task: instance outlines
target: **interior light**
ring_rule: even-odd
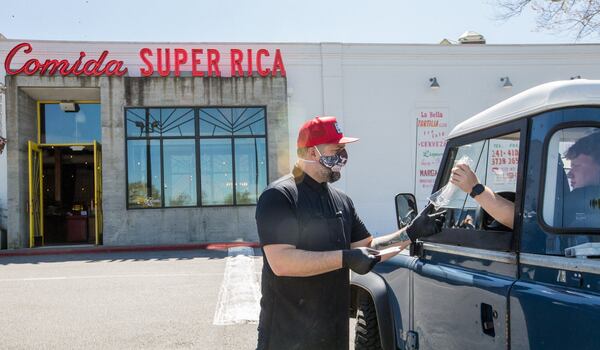
[[[64,112],[69,113],[78,112],[79,110],[79,106],[77,103],[70,101],[59,102],[60,109]]]

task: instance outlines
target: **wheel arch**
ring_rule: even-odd
[[[391,350],[396,349],[396,345],[395,322],[388,297],[388,291],[387,286],[382,277],[372,272],[362,275],[352,274],[351,284],[352,302],[351,309],[356,311],[358,298],[362,295],[368,295],[374,303],[382,348],[384,350]]]

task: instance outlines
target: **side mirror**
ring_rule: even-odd
[[[414,195],[410,193],[401,193],[395,196],[395,205],[397,221],[398,229],[401,229],[411,223],[413,219],[417,216],[418,212],[417,207],[416,200]]]

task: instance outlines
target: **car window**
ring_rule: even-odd
[[[460,161],[467,159],[471,168],[481,183],[489,187],[498,194],[514,202],[517,183],[517,175],[519,160],[519,144],[520,132],[510,134],[460,146],[452,151],[448,161],[455,165]],[[456,229],[468,229],[509,231],[510,229],[498,223],[484,211],[480,207],[477,202],[466,193],[457,188],[450,197],[448,204],[442,207],[447,211],[445,228]],[[448,183],[452,166],[445,169],[443,183]]]
[[[547,144],[546,165],[542,214],[543,221],[546,225],[566,232],[573,229],[600,229],[600,128],[594,127],[575,127],[562,129],[554,133]]]

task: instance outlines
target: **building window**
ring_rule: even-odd
[[[61,109],[59,103],[40,103],[41,143],[52,144],[93,143],[94,141],[101,142],[101,121],[100,104],[96,103],[76,103],[76,111],[70,112],[66,112]]]
[[[191,139],[165,139],[162,146],[163,156],[164,197],[166,207],[188,206],[193,206],[197,204],[196,178],[196,151],[195,140]]]
[[[267,184],[266,114],[264,107],[236,107],[230,108],[126,108],[128,208],[216,206],[247,205],[256,204],[259,195]]]

